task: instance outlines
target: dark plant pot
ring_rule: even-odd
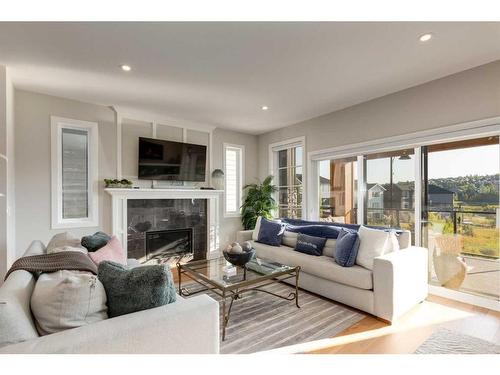
[[[240,266],[242,267],[247,263],[254,257],[255,253],[255,249],[252,249],[248,251],[243,251],[243,253],[230,253],[224,250],[223,253],[225,259],[230,263],[236,266]]]

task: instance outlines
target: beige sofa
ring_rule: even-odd
[[[392,322],[426,298],[428,293],[427,270],[428,254],[427,249],[411,246],[411,235],[410,231],[405,231],[398,236],[400,250],[375,258],[373,271],[357,265],[350,267],[343,267],[337,264],[333,258],[331,252],[324,252],[322,256],[312,256],[295,251],[292,247],[282,245],[278,247],[266,245],[252,240],[252,230],[237,232],[237,242],[252,241],[257,257],[290,265],[297,265],[301,267],[299,286],[304,289],[369,313],[387,321]]]
[[[178,296],[176,302],[164,306],[120,316],[84,326],[40,337],[36,329],[30,308],[30,300],[36,281],[32,274],[26,271],[16,271],[11,274],[0,288],[0,341],[7,345],[0,347],[0,353],[90,353],[97,354],[118,353],[141,354],[182,354],[186,353],[203,354],[215,354],[219,352],[219,304],[207,295],[201,295],[186,299]],[[34,241],[24,255],[43,254],[46,247],[39,241]],[[20,337],[25,339],[18,343]]]

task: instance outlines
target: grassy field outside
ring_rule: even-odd
[[[496,227],[496,213],[470,213],[457,211],[457,234],[462,235],[464,246],[463,253],[491,258],[499,258],[499,231]],[[435,233],[448,234],[454,234],[454,225],[451,214],[431,212],[429,215],[429,229]],[[486,211],[484,206],[467,206],[460,208],[464,211]],[[495,208],[488,206],[488,212],[495,212]]]

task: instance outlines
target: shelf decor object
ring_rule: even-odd
[[[216,190],[224,190],[224,172],[220,169],[216,169],[211,173],[213,186]]]
[[[117,180],[119,179],[104,179],[106,189],[107,188],[132,188],[133,183],[132,182],[132,181],[125,179]]]

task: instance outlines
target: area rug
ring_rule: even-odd
[[[221,342],[220,352],[224,354],[244,354],[258,352],[311,341],[333,337],[364,318],[364,314],[316,295],[300,290],[299,295],[299,303],[302,308],[297,308],[294,301],[287,301],[262,292],[250,292],[243,294],[242,298],[235,301],[233,305],[228,326],[226,330],[226,339]],[[287,295],[295,290],[290,286],[281,283],[268,286],[264,289],[280,295]],[[213,293],[207,292],[210,296],[220,302],[221,298]]]
[[[500,346],[484,340],[460,333],[445,329],[439,329],[430,336],[415,352],[417,354],[500,354]]]

